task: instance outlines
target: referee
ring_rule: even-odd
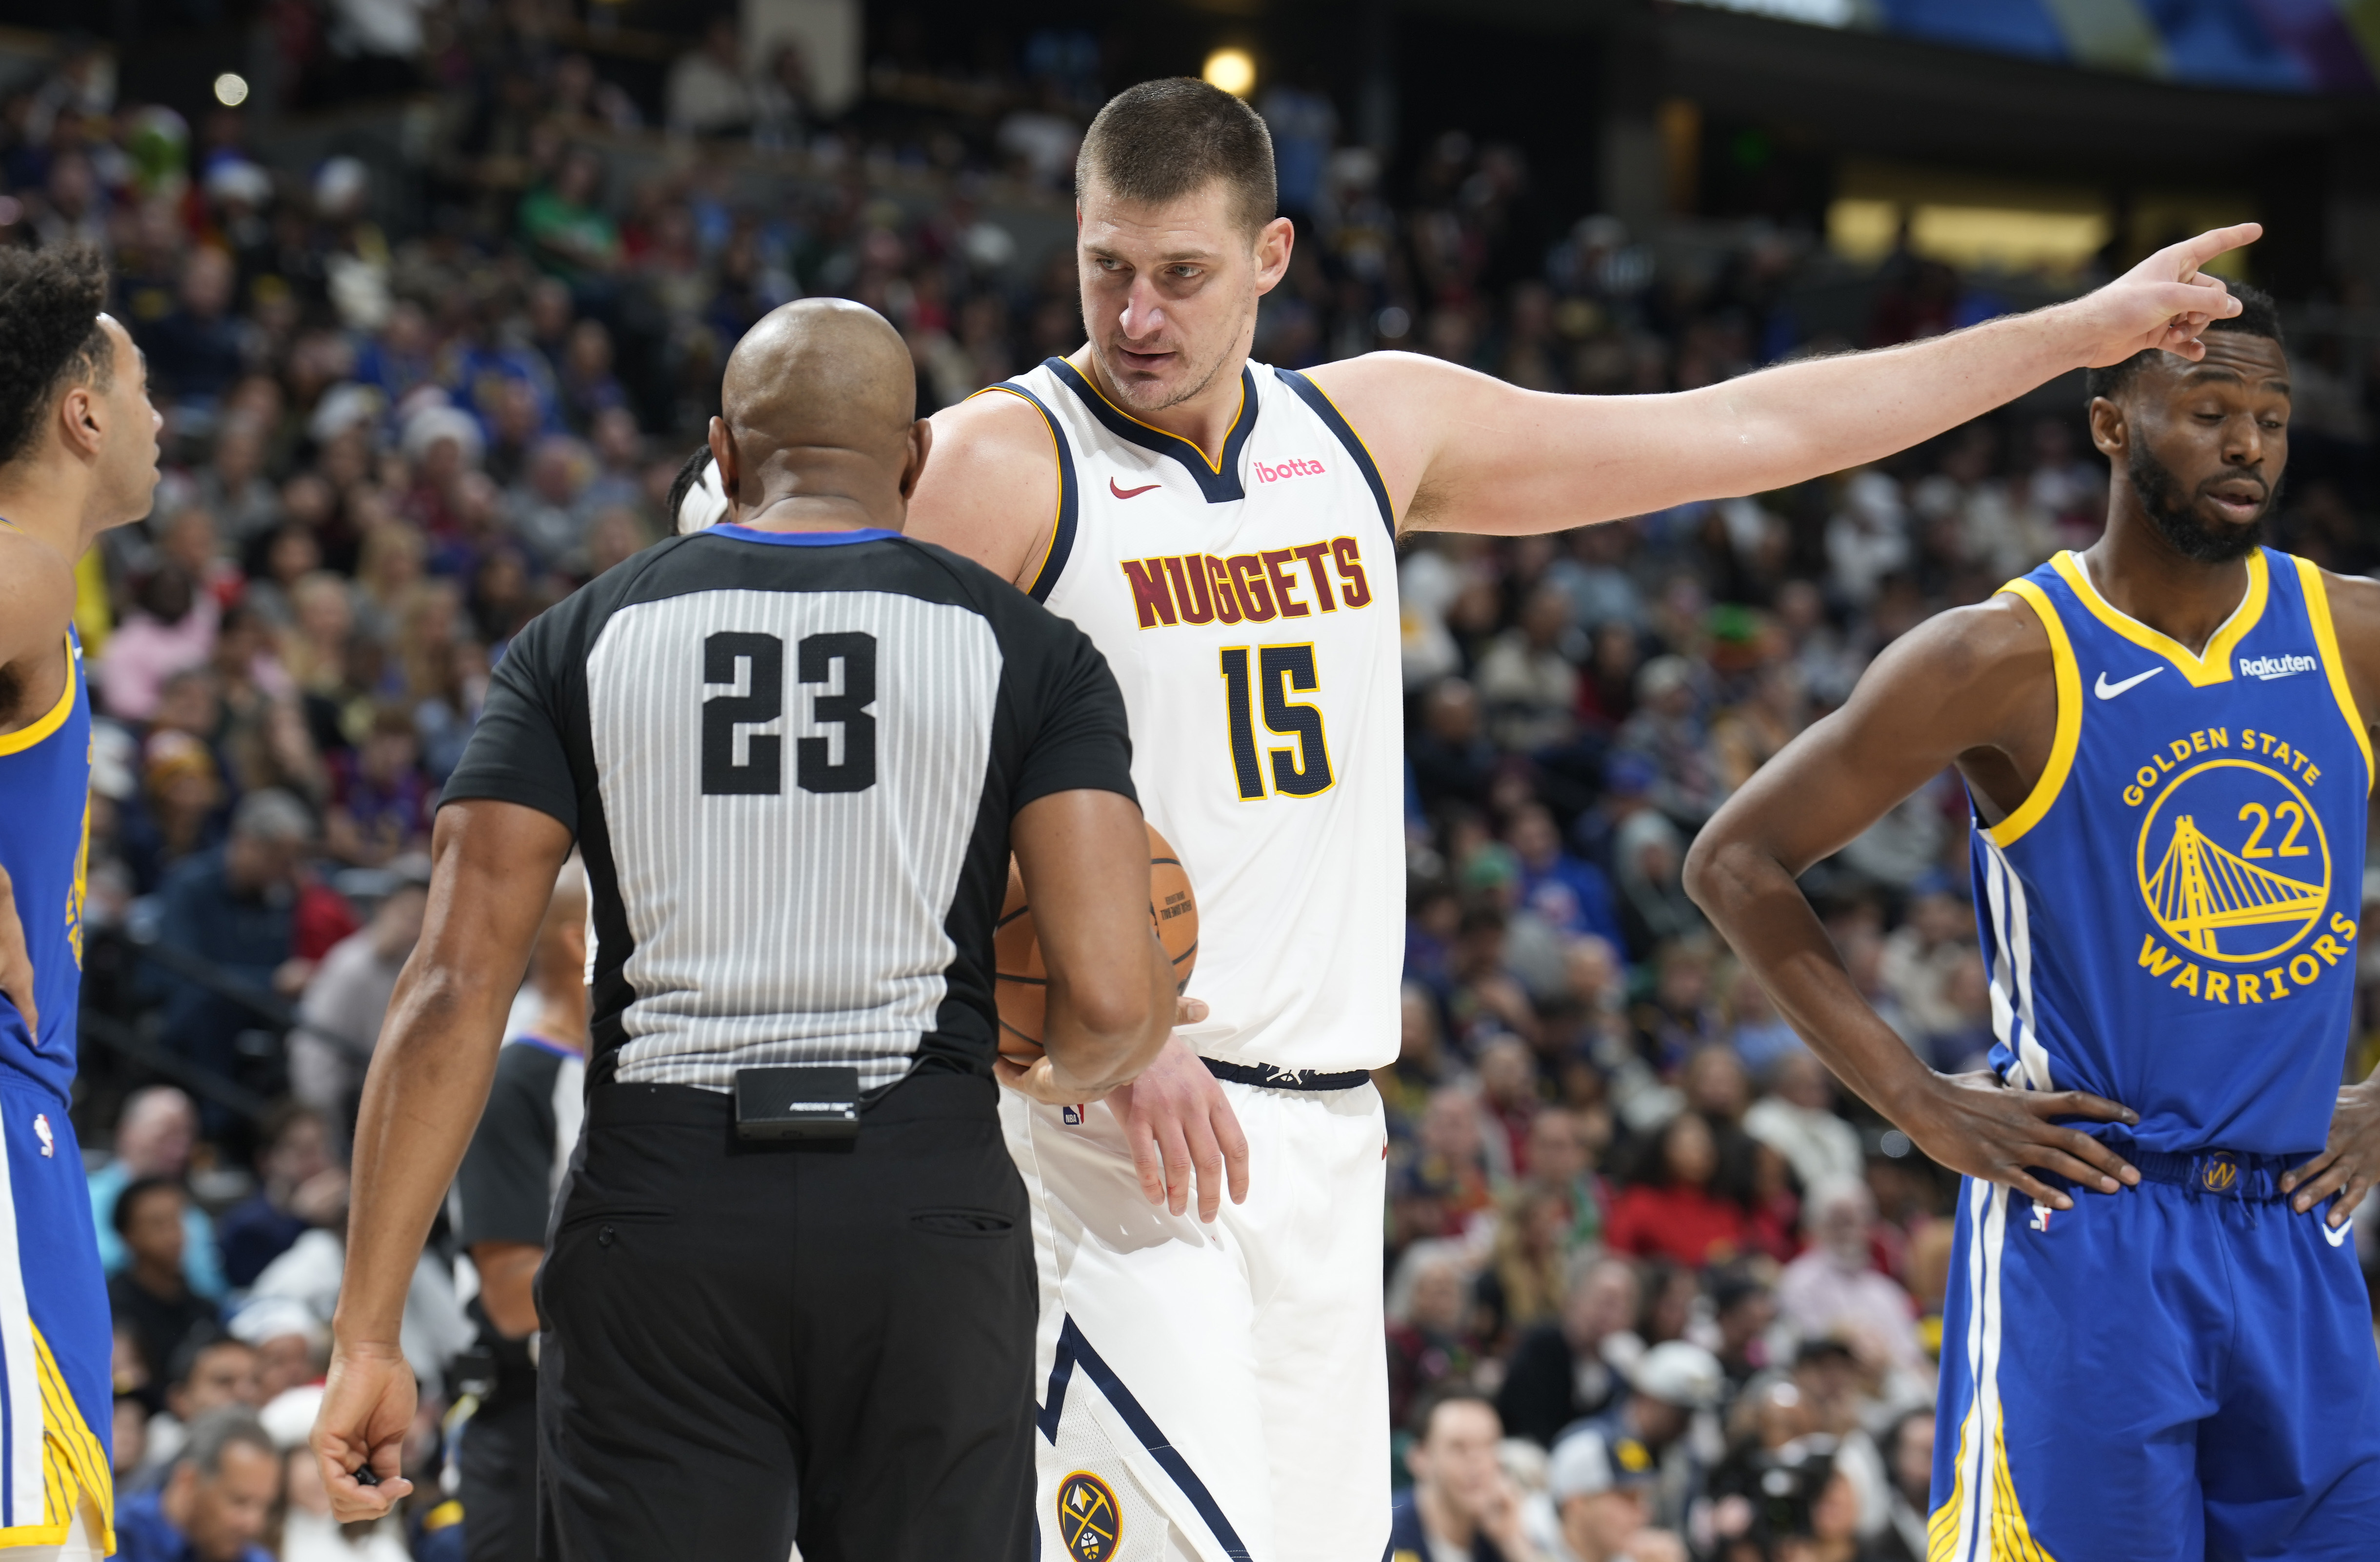
[[[587,1120],[539,1281],[540,1555],[565,1562],[782,1562],[795,1540],[809,1561],[1025,1558],[1029,1546],[1035,1278],[1026,1197],[996,1124],[991,938],[1012,848],[1031,897],[1050,980],[1045,1058],[1025,1086],[1053,1099],[1088,1099],[1128,1081],[1154,1055],[1175,1014],[1169,963],[1148,930],[1146,853],[1120,694],[1090,640],[978,566],[898,535],[929,443],[905,346],[881,318],[856,305],[813,299],[775,310],[732,354],[710,440],[737,522],[655,545],[538,618],[511,645],[437,819],[431,908],[366,1082],[356,1142],[352,1224],[329,1381],[313,1440],[339,1518],[370,1519],[406,1493],[399,1451],[416,1400],[397,1340],[407,1281],[487,1094],[501,1029],[561,866],[576,841],[587,864],[594,933]]]

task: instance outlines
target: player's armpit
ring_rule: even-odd
[[[909,502],[904,534],[915,539],[938,544],[978,563],[1026,589],[1055,532],[1061,490],[1056,442],[1038,408],[1021,396],[993,389],[935,414],[931,454]]]

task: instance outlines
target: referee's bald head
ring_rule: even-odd
[[[892,324],[869,308],[845,300],[817,297],[788,304],[770,312],[741,339],[727,362],[722,385],[722,412],[710,425],[710,442],[723,488],[734,502],[733,519],[744,524],[851,523],[898,529],[930,442],[930,426],[916,418],[916,374],[907,346]]]

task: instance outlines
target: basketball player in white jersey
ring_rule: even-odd
[[[1088,131],[1078,164],[1078,271],[1087,344],[936,417],[935,453],[910,507],[910,533],[974,557],[1087,631],[1123,689],[1146,815],[1179,850],[1200,902],[1202,947],[1192,991],[1210,1006],[1133,1085],[1094,1104],[1036,1099],[1030,1075],[1002,1101],[1009,1143],[1034,1198],[1041,1293],[1038,1515],[1044,1557],[1079,1562],[1378,1562],[1388,1539],[1390,1466],[1381,1302],[1382,1107],[1365,1072],[1394,1059],[1403,895],[1397,537],[1421,529],[1531,534],[1784,486],[1874,460],[1957,425],[2062,372],[2160,346],[2195,359],[2200,328],[2238,306],[2201,265],[2259,233],[2246,224],[2173,246],[2086,298],[1908,346],[1794,364],[1679,395],[1597,398],[1534,394],[1434,358],[1384,352],[1294,373],[1247,361],[1259,299],[1287,271],[1293,228],[1276,215],[1273,163],[1263,122],[1239,100],[1188,79],[1143,83],[1111,101]]]

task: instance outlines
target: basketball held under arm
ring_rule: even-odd
[[[1148,835],[1139,809],[1131,799],[1114,792],[1083,789],[1049,793],[1018,811],[1012,828],[1012,845],[1033,913],[1048,983],[1042,1036],[1053,1100],[1091,1101],[1132,1081],[1151,1061],[1170,1033],[1175,1011],[1174,974],[1166,951],[1149,928]]]
[[[983,565],[1022,589],[1027,588],[1055,530],[1061,489],[1056,443],[1038,409],[1023,397],[990,389],[933,416],[932,454],[910,497],[904,532],[910,538],[945,547]]]

